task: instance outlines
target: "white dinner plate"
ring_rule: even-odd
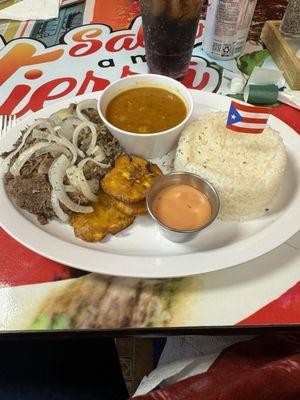
[[[268,123],[279,132],[283,139],[288,153],[288,164],[283,183],[277,196],[274,206],[266,216],[246,222],[235,222],[227,223],[217,220],[190,242],[182,244],[173,243],[161,236],[155,223],[148,217],[138,217],[131,226],[114,236],[109,235],[105,240],[99,243],[88,243],[76,238],[71,227],[58,221],[53,221],[43,226],[38,223],[35,216],[15,207],[8,197],[1,176],[0,193],[1,202],[0,215],[0,225],[15,239],[32,250],[48,258],[79,269],[94,272],[121,276],[150,277],[173,277],[197,274],[226,268],[249,261],[270,251],[287,240],[300,229],[300,139],[294,130],[272,115]],[[86,98],[99,98],[100,92],[65,100],[50,106],[31,115],[11,130],[0,142],[0,153],[10,149],[22,130],[36,119],[47,117],[56,110],[66,107],[72,102],[77,102]],[[193,119],[213,110],[228,110],[231,100],[223,96],[201,91],[191,91],[195,102]],[[171,154],[155,161],[161,165],[170,164]]]

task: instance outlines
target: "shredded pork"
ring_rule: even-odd
[[[19,176],[14,176],[8,168],[4,178],[8,194],[17,207],[24,209],[37,216],[38,220],[41,224],[45,224],[51,219],[55,217],[55,213],[52,206],[51,199],[52,188],[48,177],[48,173],[53,161],[59,157],[61,153],[49,152],[41,155],[34,154],[22,167]],[[121,148],[118,142],[109,132],[102,121],[96,109],[89,108],[82,111],[90,121],[96,125],[97,135],[97,144],[104,155],[104,159],[100,162],[108,167],[105,169],[93,162],[87,161],[83,168],[84,177],[88,180],[100,180],[107,171],[113,167],[115,158],[121,152]],[[67,194],[72,201],[80,205],[87,205],[91,202],[75,189]],[[22,152],[41,140],[33,138],[31,133],[21,150],[10,159],[9,169]],[[89,133],[83,130],[79,135],[78,146],[83,152],[88,148],[91,139]],[[62,121],[60,111],[57,115],[51,116],[49,120],[54,128],[58,126],[60,121]],[[67,111],[72,114],[72,119],[76,118],[75,111],[77,105],[71,104]],[[14,151],[20,144],[25,130],[15,144]],[[5,159],[12,152],[5,152],[0,156]],[[64,212],[69,213],[69,211],[62,203],[60,205]],[[68,178],[64,177],[64,184],[69,185]],[[77,165],[82,159],[79,155],[75,165]]]

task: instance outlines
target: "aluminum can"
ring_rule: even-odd
[[[206,19],[203,46],[204,50],[210,57],[220,59],[232,59],[242,54],[246,43],[257,0],[209,0]]]

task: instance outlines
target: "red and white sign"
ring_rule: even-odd
[[[15,114],[19,117],[38,110],[58,100],[90,92],[102,90],[114,80],[130,75],[147,72],[141,18],[137,17],[130,28],[116,31],[112,31],[109,26],[101,24],[92,24],[79,27],[67,32],[59,44],[48,48],[42,43],[36,40],[24,38],[17,39],[7,43],[0,39],[0,88],[1,92],[0,105],[0,114]],[[220,71],[202,57],[194,56],[191,61],[190,68],[182,82],[190,88],[215,92],[219,89],[222,80]]]

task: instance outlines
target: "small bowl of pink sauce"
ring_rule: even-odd
[[[186,242],[193,239],[199,232],[210,225],[216,218],[218,214],[220,206],[219,196],[213,186],[206,180],[195,174],[183,172],[175,172],[159,177],[153,184],[148,192],[146,200],[148,211],[151,217],[158,223],[160,231],[168,240],[175,242]]]

